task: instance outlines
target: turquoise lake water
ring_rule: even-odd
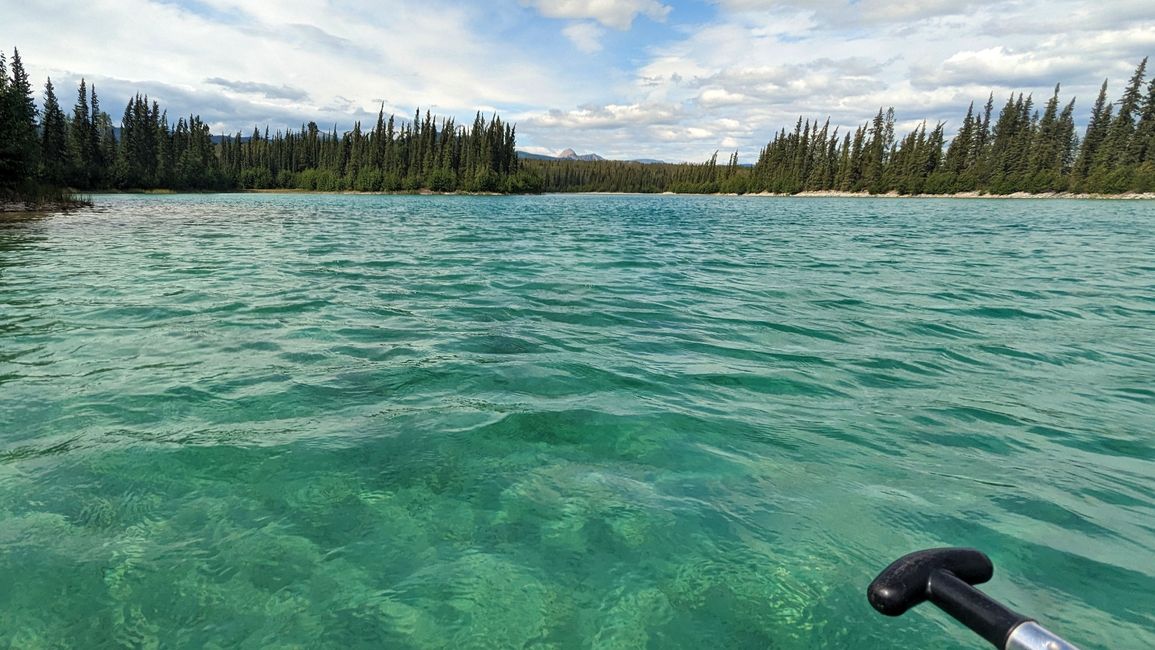
[[[895,620],[874,613],[864,595],[876,572],[907,551],[942,545],[978,546],[996,562],[987,592],[1085,647],[1155,648],[1155,202],[841,199],[627,196],[461,197],[277,195],[99,196],[94,210],[0,221],[0,645],[21,648],[980,648],[984,643],[926,604]]]

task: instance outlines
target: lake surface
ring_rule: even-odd
[[[899,619],[882,618],[865,602],[865,586],[889,561],[918,548],[953,545],[983,548],[997,565],[988,592],[1086,648],[1155,648],[1155,202],[595,196],[485,197],[201,195],[98,197],[95,210],[0,222],[0,644],[16,647],[311,648],[979,648],[984,643],[926,604]]]

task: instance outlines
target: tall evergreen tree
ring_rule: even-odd
[[[90,169],[89,176],[90,184],[94,187],[103,187],[106,181],[106,171],[110,161],[106,157],[108,148],[103,141],[104,135],[104,123],[107,119],[107,115],[102,114],[94,83],[89,86],[90,98],[90,113],[88,141],[87,143],[90,149]]]
[[[91,184],[91,178],[94,166],[94,149],[92,120],[89,107],[87,86],[83,77],[80,82],[69,128],[71,160],[70,182],[77,187],[88,188]]]
[[[16,125],[15,115],[11,109],[9,97],[10,85],[6,56],[4,52],[0,50],[0,191],[15,186],[17,180],[13,147]]]
[[[956,174],[961,174],[965,169],[969,161],[973,141],[976,135],[977,124],[973,115],[974,103],[971,102],[959,129],[947,150],[945,164],[947,171]]]
[[[1117,105],[1118,109],[1108,128],[1100,146],[1095,153],[1092,165],[1092,174],[1109,176],[1121,167],[1132,165],[1138,161],[1130,159],[1130,155],[1133,151],[1132,141],[1136,128],[1136,120],[1142,109],[1142,85],[1144,80],[1147,58],[1144,58],[1137,67]],[[1104,176],[1096,185],[1113,182]]]
[[[1058,138],[1059,117],[1058,112],[1060,85],[1056,84],[1053,95],[1047,103],[1032,142],[1029,164],[1029,170],[1032,176],[1032,185],[1043,183],[1038,177],[1046,170],[1053,169],[1055,158],[1059,155],[1057,151],[1059,147]]]
[[[988,95],[988,100],[984,107],[983,117],[976,134],[974,141],[974,146],[971,153],[972,162],[973,166],[978,167],[978,162],[986,156],[987,150],[991,143],[992,135],[992,119],[994,103],[993,92]]]
[[[894,130],[895,114],[893,106],[884,111],[881,107],[873,120],[869,135],[869,142],[866,149],[863,185],[860,189],[865,189],[873,193],[885,192],[884,175],[890,152],[894,144]]]
[[[37,129],[37,111],[28,77],[21,60],[18,50],[14,49],[9,71],[10,77],[6,76],[2,95],[0,99],[0,186],[12,188],[31,180],[36,173],[39,154],[39,139]],[[0,68],[4,62],[0,60]]]
[[[1108,81],[1104,80],[1092,111],[1082,143],[1082,147],[1074,165],[1074,173],[1077,183],[1090,174],[1092,165],[1096,158],[1100,147],[1106,138],[1111,120],[1112,106],[1108,103],[1107,96]]]
[[[1143,100],[1137,125],[1135,137],[1132,144],[1132,149],[1129,153],[1129,159],[1142,163],[1155,158],[1155,75],[1148,84],[1145,98]]]
[[[40,144],[42,169],[42,177],[47,183],[57,186],[63,185],[66,181],[70,161],[66,119],[57,99],[51,79],[49,77],[45,85]]]

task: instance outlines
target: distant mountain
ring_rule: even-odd
[[[564,160],[593,161],[602,161],[606,159],[594,153],[579,155],[571,148],[567,148],[558,155],[558,158]]]
[[[551,156],[521,151],[517,151],[518,158],[526,160],[557,161],[606,161],[609,160],[595,153],[583,154],[579,155],[571,148],[567,148],[557,156]],[[634,159],[625,162],[636,162],[646,164],[664,164],[665,161],[653,159]]]

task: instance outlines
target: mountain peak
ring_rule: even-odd
[[[532,160],[557,161],[603,161],[608,160],[598,154],[592,153],[579,155],[571,148],[567,148],[555,156],[535,153],[531,153],[519,150],[517,152],[518,157],[522,159]],[[634,162],[646,164],[665,164],[665,161],[653,159],[635,159],[629,162]]]
[[[567,148],[558,154],[557,158],[564,160],[593,161],[601,161],[606,159],[595,153],[578,154],[571,148]]]

